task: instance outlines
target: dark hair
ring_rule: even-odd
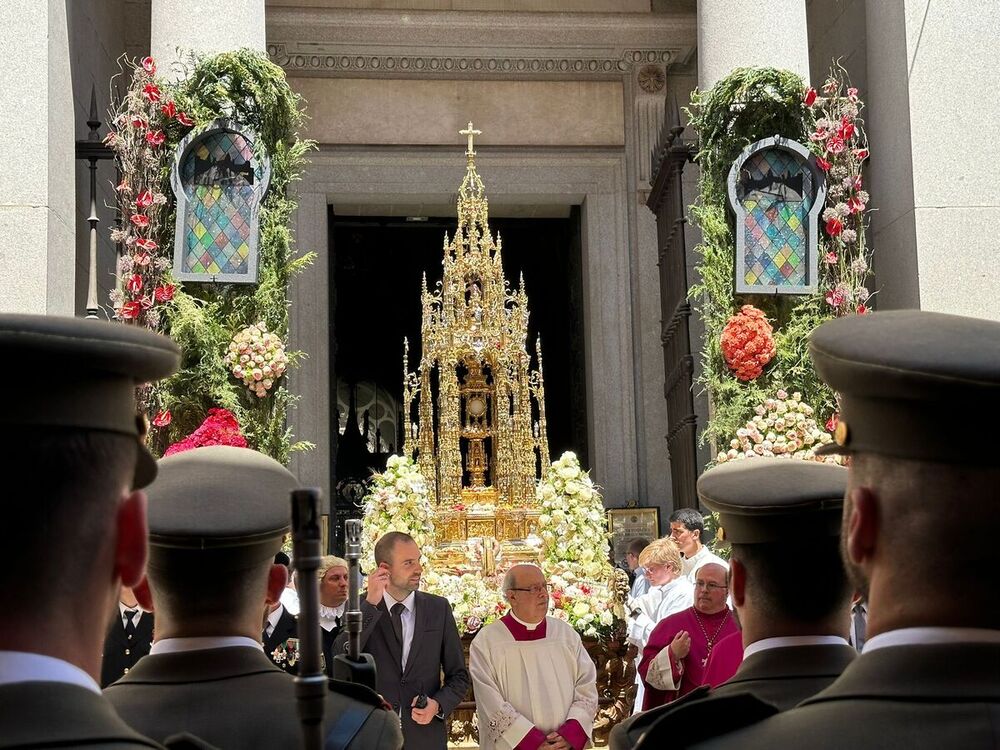
[[[635,555],[636,557],[650,544],[649,540],[640,537],[631,540],[628,545],[626,552]]]
[[[198,622],[228,623],[242,616],[250,609],[264,611],[269,570],[273,564],[271,559],[249,568],[221,573],[212,569],[212,564],[195,567],[187,565],[169,565],[162,567],[149,567],[147,573],[156,609],[169,612],[171,619],[188,626]]]
[[[286,568],[290,568],[291,562],[289,557],[284,551],[280,551],[274,555],[274,564],[279,564],[285,566]]]
[[[694,508],[682,508],[672,512],[669,518],[669,523],[681,523],[688,531],[700,531],[699,538],[704,542],[704,519],[702,514]]]
[[[374,558],[377,565],[384,563],[390,563],[391,555],[397,543],[404,542],[416,542],[411,536],[404,532],[392,531],[383,535],[376,543],[374,550]]]
[[[747,588],[764,613],[772,617],[805,624],[823,621],[841,611],[845,612],[852,592],[842,560],[838,536],[820,539],[766,544],[733,544],[731,558],[742,563],[747,571]]]
[[[0,462],[8,488],[25,488],[5,503],[0,541],[4,549],[17,551],[17,565],[6,565],[0,573],[0,590],[18,593],[7,601],[12,610],[44,618],[53,606],[64,606],[82,591],[77,575],[109,575],[110,571],[93,569],[94,556],[112,539],[118,500],[131,484],[135,469],[138,447],[135,437],[102,431],[34,427],[9,430],[0,440]]]

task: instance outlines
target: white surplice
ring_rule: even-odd
[[[546,735],[557,730],[570,720],[576,720],[590,739],[598,706],[595,664],[585,649],[577,632],[567,623],[552,617],[545,617],[545,637],[535,640],[518,640],[502,619],[484,627],[471,643],[469,671],[474,685],[481,749],[513,749],[535,727]]]

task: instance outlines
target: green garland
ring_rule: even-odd
[[[718,82],[709,92],[694,91],[689,118],[699,135],[700,198],[690,210],[703,238],[694,251],[701,257],[696,267],[701,281],[688,292],[704,320],[705,330],[702,354],[702,370],[697,382],[710,396],[710,416],[701,440],[718,445],[727,443],[754,413],[754,409],[782,387],[801,392],[803,401],[813,406],[824,419],[835,411],[834,393],[817,377],[807,353],[808,336],[814,328],[834,315],[824,309],[822,291],[805,297],[742,295],[734,294],[735,243],[728,212],[727,181],[730,166],[747,145],[776,134],[807,143],[814,121],[813,112],[803,103],[804,81],[796,74],[774,69],[740,68]],[[744,304],[753,304],[764,312],[774,327],[775,355],[762,376],[746,383],[737,379],[726,364],[721,351],[721,333],[728,320]]]
[[[191,433],[201,424],[210,408],[222,407],[234,413],[250,446],[285,464],[291,452],[314,447],[306,441],[295,442],[285,417],[296,399],[287,388],[288,375],[277,381],[266,398],[257,398],[233,377],[222,360],[235,333],[258,321],[287,343],[289,310],[287,291],[290,280],[311,263],[316,254],[310,252],[295,257],[289,222],[297,203],[287,194],[290,183],[297,179],[313,143],[299,139],[295,131],[304,122],[300,97],[290,89],[283,71],[257,51],[243,50],[194,59],[191,73],[171,91],[178,106],[202,126],[218,118],[232,119],[254,131],[271,159],[270,187],[260,209],[259,280],[255,286],[187,282],[164,312],[164,329],[184,351],[181,372],[157,385],[153,397],[159,409],[170,411],[171,423],[151,436],[159,450]],[[162,184],[168,194],[170,164],[163,167]],[[288,352],[291,367],[305,355],[300,352]],[[163,223],[172,229],[174,223],[174,208]]]

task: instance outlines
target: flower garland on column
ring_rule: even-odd
[[[754,420],[758,410],[779,390],[796,391],[824,425],[836,411],[835,395],[818,377],[808,356],[808,337],[825,320],[843,314],[866,314],[871,305],[867,282],[870,267],[865,235],[869,197],[863,188],[862,165],[869,155],[860,114],[863,105],[841,66],[834,65],[820,91],[806,87],[801,78],[791,72],[760,68],[737,69],[707,92],[694,91],[688,116],[699,135],[700,198],[690,211],[703,237],[697,248],[699,281],[689,292],[705,322],[700,383],[710,398],[710,417],[701,438],[722,450],[744,440],[736,434]],[[733,288],[735,244],[727,208],[726,190],[729,167],[744,147],[776,133],[809,145],[827,176],[828,200],[820,232],[820,278],[817,293],[804,296],[736,295]]]

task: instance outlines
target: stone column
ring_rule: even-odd
[[[707,90],[735,68],[757,66],[785,69],[800,74],[808,83],[809,67],[806,4],[804,0],[698,0],[698,46],[699,88]]]
[[[179,77],[174,65],[188,51],[211,54],[248,47],[265,51],[265,0],[152,0],[151,13],[151,54],[157,62],[159,72],[166,77]]]
[[[878,308],[916,308],[1000,320],[1000,297],[997,293],[1000,262],[995,230],[1000,220],[1000,186],[996,174],[1000,150],[992,124],[1000,120],[1000,101],[993,95],[1000,30],[1000,5],[963,0],[929,4],[912,0],[882,0],[866,5],[869,106],[865,114],[872,153],[869,174],[874,207],[871,226]]]
[[[0,311],[72,315],[74,302],[75,236],[74,191],[75,177],[73,100],[65,0],[11,0],[0,4],[0,27],[6,31],[0,44],[4,65],[0,66],[0,190]]]

